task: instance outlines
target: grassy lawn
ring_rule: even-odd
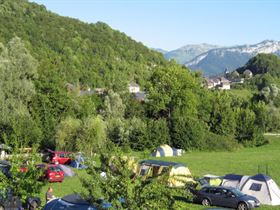
[[[187,165],[194,176],[201,176],[207,174],[224,175],[228,173],[232,173],[248,175],[254,175],[258,173],[259,166],[261,166],[261,173],[265,173],[266,165],[268,168],[268,174],[280,185],[280,166],[279,162],[280,158],[280,137],[274,136],[268,136],[271,143],[262,147],[241,149],[235,152],[195,152],[187,153],[180,157],[156,158],[158,159],[183,163]],[[55,197],[61,197],[70,193],[77,192],[81,192],[82,190],[81,184],[77,176],[73,178],[66,178],[63,183],[56,183],[45,186],[41,194],[42,199],[44,202],[44,194],[48,186],[53,186]],[[199,205],[188,204],[188,203],[179,200],[176,204],[176,209],[197,210],[205,210],[205,208]],[[280,209],[280,207],[261,206],[260,210],[275,210]],[[82,171],[78,171],[78,176],[84,176],[86,172]]]

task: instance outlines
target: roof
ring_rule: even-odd
[[[83,199],[80,195],[76,194],[71,194],[69,195],[68,195],[62,198],[61,200],[65,201],[69,203],[77,204],[82,205],[89,205],[89,203]]]
[[[221,176],[218,176],[210,174],[207,174],[202,177],[207,178],[221,178]]]
[[[241,180],[243,176],[243,175],[232,174],[228,174],[224,176],[224,179],[232,180],[241,181]]]
[[[48,152],[56,154],[70,154],[70,152],[60,151],[55,151],[48,149],[47,150]]]
[[[133,82],[132,82],[128,85],[131,87],[140,87],[137,83]]]
[[[270,177],[263,174],[258,174],[249,178],[257,181],[268,181],[272,179]]]
[[[171,162],[163,161],[156,160],[152,160],[148,159],[150,160],[143,160],[139,162],[142,166],[142,164],[156,166],[162,166],[167,167],[179,165],[184,165],[180,163]]]

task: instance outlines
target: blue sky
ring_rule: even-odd
[[[134,39],[141,42],[149,47],[160,48],[168,50],[172,50],[187,44],[209,43],[226,46],[242,44],[250,44],[257,43],[266,39],[280,40],[280,26],[279,22],[280,18],[280,0],[30,0],[38,3],[43,4],[50,10],[61,15],[73,17],[88,22],[93,23],[100,21],[107,23],[113,28],[122,31]]]

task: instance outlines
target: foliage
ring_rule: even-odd
[[[0,65],[0,75],[1,79],[0,84],[0,120],[1,138],[2,142],[6,140],[5,137],[12,140],[6,143],[15,145],[20,139],[23,144],[39,143],[41,135],[40,130],[38,130],[37,126],[33,119],[28,106],[36,92],[33,81],[37,76],[37,63],[36,61],[25,47],[20,39],[17,37],[14,38],[5,46],[1,44]]]
[[[0,177],[1,181],[1,189],[5,192],[12,190],[14,196],[18,196],[23,202],[27,202],[27,198],[36,196],[40,192],[42,187],[44,186],[44,182],[37,181],[42,176],[42,172],[36,168],[36,165],[41,158],[35,153],[35,148],[32,153],[27,156],[17,150],[12,154],[10,161],[11,166],[10,171],[8,176],[6,176],[1,173]],[[21,167],[26,167],[26,172],[21,172]]]
[[[109,155],[103,153],[100,158],[101,166],[96,166],[91,164],[87,171],[91,178],[82,178],[81,180],[84,188],[88,189],[88,194],[84,194],[85,199],[90,199],[91,203],[98,205],[102,208],[102,205],[100,206],[99,198],[103,198],[103,202],[110,202],[115,208],[122,209],[172,209],[174,202],[170,189],[167,188],[167,177],[163,176],[156,179],[148,180],[142,180],[141,177],[136,177],[131,168],[131,162],[128,158],[124,158],[119,152],[115,153],[111,151]]]

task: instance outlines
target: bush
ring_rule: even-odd
[[[218,135],[210,132],[206,135],[205,142],[205,149],[211,151],[222,151],[226,150],[227,151],[234,151],[242,147],[241,145],[237,143],[237,142],[233,137],[229,136],[224,136]]]

